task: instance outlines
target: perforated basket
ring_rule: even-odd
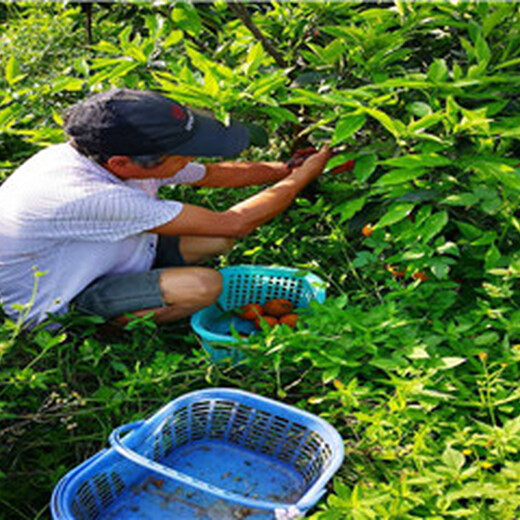
[[[320,302],[325,301],[326,294],[324,281],[317,276],[311,273],[292,268],[282,267],[240,265],[225,268],[220,271],[223,278],[223,291],[216,303],[194,314],[191,319],[192,328],[200,338],[203,346],[209,353],[213,361],[219,361],[226,357],[230,357],[236,360],[241,358],[240,352],[232,348],[232,344],[237,342],[231,332],[231,326],[240,333],[249,334],[255,329],[250,321],[243,320],[229,311],[250,303],[258,303],[262,305],[269,300],[277,298],[284,298],[289,300],[298,308],[307,308],[312,300]]]
[[[284,517],[287,512],[304,512],[314,505],[325,492],[325,486],[343,461],[343,444],[340,436],[332,426],[317,416],[287,405],[249,393],[230,389],[211,389],[190,393],[173,401],[147,420],[125,425],[115,430],[110,437],[112,447],[99,453],[65,476],[54,490],[51,507],[54,520],[135,520],[140,519],[183,520],[232,520],[236,519],[265,520]],[[122,439],[123,432],[131,432]]]

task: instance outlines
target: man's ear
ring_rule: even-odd
[[[131,168],[133,164],[130,157],[122,155],[116,155],[110,157],[107,161],[105,165],[109,171],[113,173],[118,176],[126,176],[124,175],[131,172]]]

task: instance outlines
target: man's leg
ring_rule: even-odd
[[[117,317],[113,320],[120,324],[125,324],[132,320],[132,317],[141,317],[153,312],[153,320],[159,324],[177,320],[188,316],[214,303],[218,298],[222,290],[222,277],[218,271],[209,268],[191,267],[163,269],[159,277],[159,286],[165,306],[137,310],[125,315]]]
[[[187,264],[198,264],[213,257],[229,252],[234,246],[235,240],[231,238],[223,237],[186,236],[181,236],[179,239],[179,249],[182,256]]]
[[[165,269],[161,274],[159,282],[165,303],[167,303],[167,307],[138,311],[131,314],[137,317],[143,316],[154,311],[154,321],[159,324],[177,320],[181,318],[189,316],[195,312],[215,302],[222,291],[222,277],[218,272],[210,269],[184,267],[182,268]],[[220,237],[182,236],[179,239],[179,250],[185,262],[192,265],[201,263],[213,257],[229,252],[233,247],[235,242],[233,238]],[[128,317],[123,316],[116,319],[119,323],[125,323],[129,321]]]
[[[142,310],[131,313],[135,317],[140,317],[153,312],[155,322],[159,324],[177,320],[186,317],[215,302],[218,298],[222,290],[222,277],[216,270],[193,267],[164,269],[159,278],[159,284],[166,307]],[[178,243],[178,248],[186,264],[192,265],[201,263],[211,258],[230,251],[233,247],[235,242],[233,238],[220,237],[180,236]],[[132,319],[127,316],[121,316],[115,319],[118,323],[126,323]]]
[[[152,313],[157,323],[163,323],[183,318],[215,302],[222,291],[222,277],[217,271],[208,268],[190,267],[184,264],[196,264],[228,251],[233,247],[234,241],[229,238],[186,236],[180,238],[166,237],[159,243],[155,267],[151,271],[131,274],[111,275],[99,279],[77,296],[73,302],[78,310],[102,316],[117,323],[124,324],[131,320],[132,316],[139,317]]]

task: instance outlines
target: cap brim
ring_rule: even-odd
[[[194,112],[195,123],[195,131],[193,136],[189,140],[167,152],[174,155],[180,155],[200,157],[234,157],[249,146],[250,139],[248,130],[246,126],[236,121],[232,120],[229,126],[225,126],[217,120]]]

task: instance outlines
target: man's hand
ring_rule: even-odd
[[[294,169],[293,173],[305,172],[313,179],[317,178],[323,171],[327,163],[332,156],[332,150],[327,146],[323,146],[320,150],[306,158],[302,165]]]
[[[285,163],[287,167],[291,170],[302,165],[305,161],[308,158],[319,151],[313,147],[308,147],[306,148],[302,148],[296,150],[291,158]]]
[[[292,170],[300,166],[312,155],[318,152],[317,148],[312,147],[309,147],[296,150],[292,157],[285,164],[288,169]],[[333,175],[350,171],[352,171],[355,165],[355,161],[351,159],[344,162],[334,167],[330,172]],[[334,148],[331,151],[331,156],[336,155],[342,151]]]

